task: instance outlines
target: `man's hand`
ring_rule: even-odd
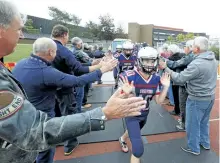
[[[108,53],[105,54],[105,57],[111,59],[113,58],[113,54],[108,52]]]
[[[92,64],[92,65],[96,65],[100,63],[101,59],[93,59]]]
[[[118,60],[116,59],[112,59],[107,61],[102,61],[100,62],[101,68],[100,69],[102,73],[103,73],[113,70],[113,68],[117,66],[118,62]]]
[[[166,61],[165,61],[161,59],[159,61],[159,68],[163,70],[164,69],[167,67]]]
[[[141,115],[141,113],[140,111],[146,107],[146,101],[145,99],[144,101],[142,97],[133,97],[125,98],[125,94],[123,94],[121,93],[122,89],[120,87],[111,97],[108,101],[105,107],[102,109],[107,119],[107,120],[116,119],[132,116],[136,116]]]
[[[123,85],[121,86],[123,93],[127,94],[125,95],[130,95],[134,89],[134,87],[133,80],[130,84],[129,82],[127,78],[127,77],[122,76],[121,78],[122,78]]]

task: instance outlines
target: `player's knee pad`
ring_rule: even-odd
[[[132,153],[135,157],[139,158],[143,155],[144,151],[144,148],[142,140],[140,139],[141,140],[136,140],[133,142],[132,143]]]

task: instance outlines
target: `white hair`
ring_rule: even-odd
[[[20,16],[20,14],[18,10],[14,4],[8,1],[2,0],[0,0],[0,27],[8,28],[10,25],[15,16]]]
[[[36,55],[39,53],[45,53],[45,54],[47,53],[49,49],[54,48],[52,49],[56,49],[57,47],[56,43],[51,39],[50,38],[42,37],[43,38],[39,38],[34,42],[33,47],[33,54]]]
[[[194,41],[193,46],[199,47],[200,49],[200,51],[207,51],[208,49],[208,44],[209,46],[208,42],[208,39],[207,38],[202,36],[199,36],[195,38]]]
[[[188,40],[186,43],[185,47],[189,48],[191,51],[193,46],[194,41],[195,40]]]
[[[166,49],[170,46],[166,43],[165,43],[162,45],[162,49]]]
[[[78,37],[74,37],[75,38],[72,38],[71,42],[74,46],[75,45],[83,43],[82,39],[81,39]]]
[[[172,52],[173,54],[178,53],[180,52],[180,48],[175,44],[170,44],[172,45],[168,46],[168,51]]]

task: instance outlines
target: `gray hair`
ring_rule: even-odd
[[[39,38],[34,42],[33,47],[33,54],[36,55],[39,53],[47,53],[49,49],[53,48],[56,49],[57,47],[56,43],[51,39],[50,38],[42,37],[43,38]]]
[[[83,43],[82,39],[79,38],[79,37],[76,37],[72,38],[71,42],[73,45],[77,45],[78,44]]]
[[[195,40],[188,40],[186,43],[185,47],[189,48],[191,51],[193,46],[194,41]]]
[[[194,41],[193,46],[199,47],[200,49],[200,51],[207,51],[208,49],[208,44],[209,46],[208,42],[209,42],[207,38],[203,36],[199,36],[195,38]]]
[[[173,54],[178,53],[180,52],[180,48],[175,44],[171,44],[168,48],[168,51],[171,51]]]
[[[92,45],[91,45],[89,45],[89,49],[91,49],[92,51],[93,47]]]
[[[53,38],[63,37],[64,34],[69,33],[69,29],[66,27],[62,25],[58,24],[59,25],[55,25],[52,30],[52,34],[51,34]]]
[[[84,43],[83,46],[85,49],[89,49],[89,47],[88,43]]]
[[[8,28],[10,25],[15,16],[16,16],[20,14],[18,10],[15,5],[8,1],[2,0],[0,0],[0,27]]]

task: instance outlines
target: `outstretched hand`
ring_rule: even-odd
[[[127,95],[131,94],[134,88],[134,84],[133,80],[130,84],[127,77],[122,76],[121,78],[123,83],[123,85],[121,86],[123,93],[125,93]]]
[[[108,120],[122,118],[132,116],[136,116],[141,115],[141,110],[145,108],[146,106],[146,100],[145,100],[141,97],[131,97],[125,98],[125,94],[123,94],[121,93],[122,89],[120,87],[111,97],[104,108],[102,108],[103,112]]]

